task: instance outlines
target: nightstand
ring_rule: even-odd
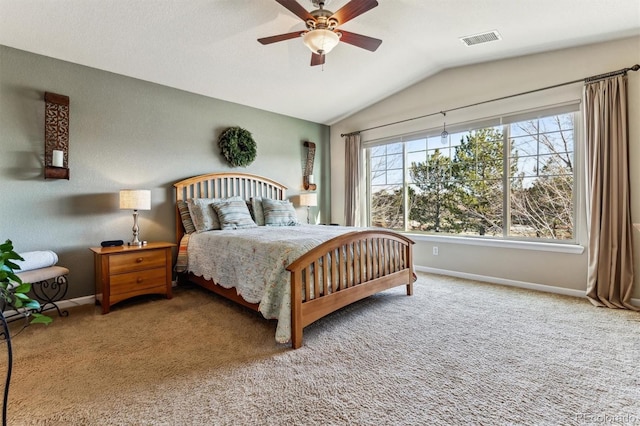
[[[172,298],[172,249],[176,244],[164,242],[155,242],[140,246],[98,247],[89,248],[94,254],[95,284],[95,292],[96,302],[101,303],[103,315],[108,313],[112,305],[135,296],[151,294],[164,294],[168,299]]]

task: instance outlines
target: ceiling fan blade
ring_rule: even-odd
[[[341,25],[358,16],[364,13],[377,6],[378,6],[378,2],[375,0],[352,0],[332,15],[329,19],[334,18],[338,21],[339,25]]]
[[[379,47],[382,42],[382,40],[358,34],[341,30],[338,31],[342,34],[340,41],[374,52]]]
[[[287,33],[258,39],[259,42],[264,45],[287,40],[300,37],[300,35],[304,32],[302,31],[297,31],[295,32]]]
[[[304,21],[311,19],[315,21],[315,18],[303,7],[295,0],[276,0],[277,2]]]
[[[325,63],[325,55],[321,55],[314,53],[312,53],[311,62],[311,66],[322,65]]]

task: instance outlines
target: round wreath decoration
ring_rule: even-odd
[[[256,144],[250,132],[240,127],[230,127],[220,135],[218,142],[222,154],[228,162],[230,164],[235,167],[245,167],[250,164],[255,160],[257,152]]]

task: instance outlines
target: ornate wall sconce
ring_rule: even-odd
[[[316,186],[313,174],[313,169],[315,154],[315,143],[309,142],[308,141],[303,143],[307,150],[307,158],[304,171],[303,180],[303,186],[305,190],[312,191],[316,190]]]
[[[44,175],[45,179],[69,179],[68,154],[69,156],[69,97],[67,96],[45,92],[45,166]]]

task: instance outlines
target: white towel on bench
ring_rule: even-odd
[[[56,253],[50,250],[45,250],[41,251],[35,251],[20,253],[20,255],[25,261],[16,260],[13,262],[20,266],[20,269],[13,272],[22,272],[36,269],[45,268],[55,265],[58,261],[58,257]]]

